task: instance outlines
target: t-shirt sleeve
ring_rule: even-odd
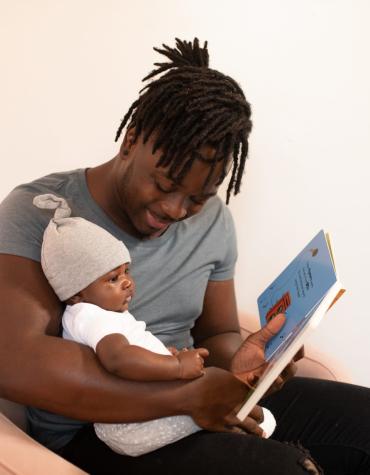
[[[217,234],[217,240],[219,244],[219,256],[216,262],[213,270],[210,275],[209,280],[214,281],[230,280],[234,277],[236,261],[237,261],[237,244],[235,227],[232,215],[229,209],[223,204],[218,217]]]
[[[33,197],[40,193],[32,191],[20,186],[12,191],[3,201],[0,205],[0,253],[11,254],[31,259],[40,262],[41,247],[44,230],[51,217],[51,214],[37,208],[33,204]]]
[[[63,326],[63,337],[91,347],[95,352],[97,345],[102,338],[110,334],[119,333],[128,338],[130,330],[130,314],[117,316],[115,312],[106,311],[95,306],[86,305],[86,308],[76,314],[67,310],[64,314],[62,322]]]

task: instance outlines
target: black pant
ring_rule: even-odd
[[[277,421],[277,429],[269,440],[241,434],[213,433],[202,431],[156,451],[136,458],[119,455],[114,452],[96,437],[92,425],[85,426],[68,445],[60,451],[60,455],[90,473],[102,475],[116,474],[125,475],[133,474],[142,475],[157,473],[176,475],[213,475],[217,474],[238,475],[301,475],[309,473],[302,463],[308,457],[303,448],[308,449],[312,457],[323,468],[325,475],[370,475],[370,389],[341,383],[297,377],[288,382],[281,391],[263,400],[261,404],[271,410]]]

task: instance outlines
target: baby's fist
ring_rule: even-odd
[[[193,379],[202,376],[204,373],[204,358],[208,356],[209,354],[208,350],[204,348],[198,348],[189,350],[185,349],[178,353],[176,356],[179,362],[179,367],[180,371],[179,378],[182,379]]]

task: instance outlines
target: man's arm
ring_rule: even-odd
[[[202,314],[197,320],[192,332],[196,347],[203,346],[209,350],[210,355],[207,359],[207,366],[215,366],[229,370],[232,358],[243,342],[240,332],[240,328],[238,320],[237,307],[234,286],[234,279],[224,281],[209,281],[205,295]]]
[[[108,373],[99,363],[92,349],[82,345],[56,337],[58,333],[62,307],[45,278],[39,263],[25,258],[0,254],[0,396],[22,403],[81,420],[100,422],[125,422],[140,421],[178,414],[189,414],[202,427],[212,430],[227,430],[228,416],[245,397],[245,386],[228,372],[210,368],[203,377],[190,381],[159,382],[143,383],[123,380]]]
[[[141,347],[130,344],[126,337],[121,334],[115,333],[107,335],[100,340],[96,347],[96,353],[101,364],[111,373],[126,379],[140,381],[169,381],[179,379],[193,379],[203,375],[203,357],[208,356],[208,351],[203,348],[193,350],[178,352],[177,355],[166,355],[158,354]]]

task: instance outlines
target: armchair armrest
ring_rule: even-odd
[[[86,473],[36,442],[12,422],[0,411],[0,473],[6,475],[72,475],[86,475]]]

